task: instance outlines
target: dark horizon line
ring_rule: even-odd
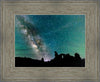
[[[41,59],[36,59],[29,57],[23,57],[17,56],[14,58],[26,58],[34,60],[39,60],[39,61],[43,58],[44,60],[43,56]],[[73,56],[68,53],[64,55],[69,55],[73,57],[75,57],[75,54],[79,54],[77,53],[78,52],[74,53],[74,55]],[[48,62],[55,58],[56,57],[52,58],[48,61],[44,61],[44,62]],[[85,59],[85,56],[84,58],[80,57],[81,59]],[[59,55],[64,54],[62,53],[60,54],[56,53]],[[55,52],[56,52],[56,51],[55,50]],[[79,56],[80,56],[81,55],[79,55]]]
[[[55,50],[55,57],[49,61],[44,61],[44,58],[41,58],[41,60],[34,59],[25,57],[21,58],[23,57],[15,57],[15,67],[85,67],[85,59],[82,59],[78,53],[75,53],[74,56],[72,56],[69,54],[58,54]]]

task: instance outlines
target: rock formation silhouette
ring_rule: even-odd
[[[82,59],[78,53],[75,53],[74,56],[72,56],[68,53],[69,54],[62,54],[64,53],[60,54],[58,54],[55,50],[55,55],[54,59],[50,59],[52,60],[50,61],[45,62],[43,57],[42,59],[41,57],[41,60],[39,60],[23,57],[25,58],[19,57],[15,57],[15,67],[85,67],[85,59]]]

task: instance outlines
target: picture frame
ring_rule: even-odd
[[[98,3],[96,2],[83,2],[79,1],[73,2],[75,1],[70,2],[64,1],[43,1],[45,2],[39,1],[18,1],[20,2],[15,1],[11,2],[12,1],[6,2],[8,1],[3,1],[2,4],[2,13],[1,17],[2,21],[1,26],[2,41],[1,48],[2,53],[1,56],[1,62],[2,72],[1,77],[2,75],[2,80],[9,81],[7,80],[14,81],[39,81],[43,80],[48,81],[77,81],[88,80],[97,81],[99,76],[99,72],[98,74],[99,68],[99,62],[98,43],[98,30],[99,26],[98,13]],[[73,14],[71,15],[80,14],[84,14],[86,18],[85,27],[86,31],[85,29],[86,49],[86,54],[85,67],[15,67],[15,28],[15,15],[22,15],[21,14],[28,15],[32,14],[33,15],[37,14],[42,15],[46,14],[51,15],[55,14],[57,15],[61,14],[64,15],[69,14],[67,15]]]

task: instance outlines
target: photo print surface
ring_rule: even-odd
[[[85,15],[15,15],[15,67],[85,67]]]

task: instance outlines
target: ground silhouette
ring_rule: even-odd
[[[72,56],[69,54],[58,54],[55,50],[55,58],[50,60],[50,61],[45,62],[43,57],[41,60],[38,60],[24,57],[15,57],[15,67],[85,67],[85,59],[82,59],[78,53],[75,53],[74,56]]]

